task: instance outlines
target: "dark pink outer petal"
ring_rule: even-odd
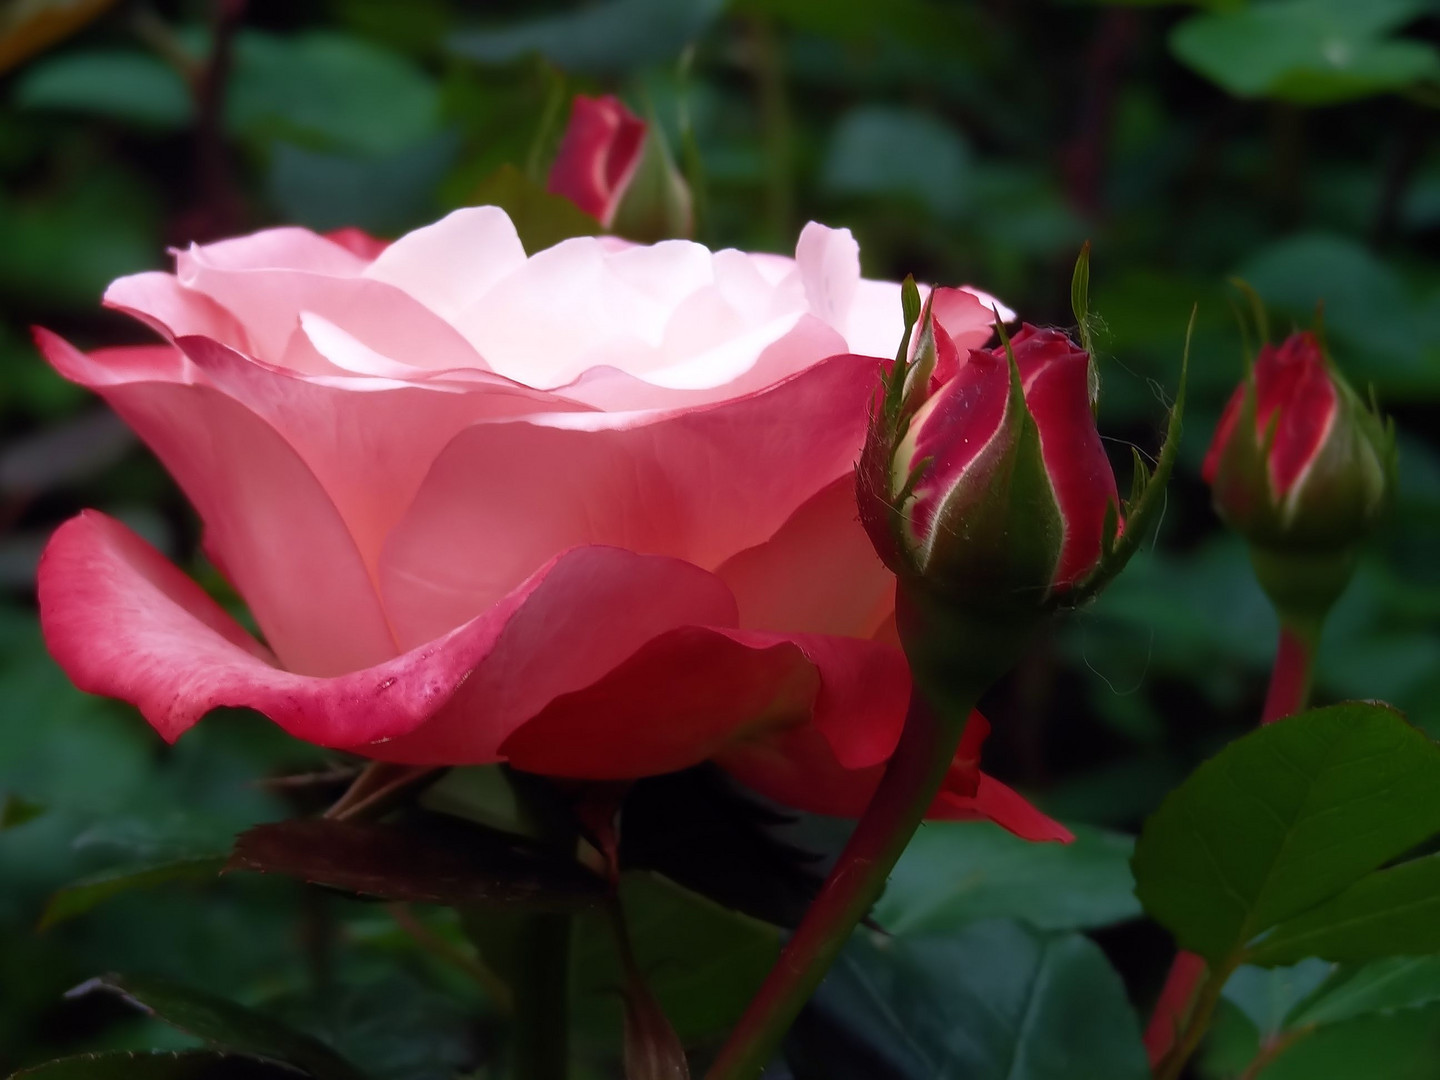
[[[974,350],[955,375],[921,409],[911,421],[913,449],[904,464],[910,468],[929,459],[908,511],[910,529],[923,552],[928,553],[933,524],[952,491],[965,480],[969,471],[1001,433],[1008,409],[1011,377],[1003,359],[997,359],[991,352]],[[899,476],[892,478],[892,485],[901,481]]]
[[[1257,436],[1262,436],[1278,411],[1279,417],[1269,459],[1271,482],[1277,494],[1283,496],[1300,480],[1326,440],[1339,407],[1338,394],[1326,368],[1318,340],[1310,332],[1293,334],[1276,349],[1264,349],[1256,362],[1257,412]]]
[[[305,741],[390,760],[468,764],[495,761],[501,740],[553,696],[575,689],[575,679],[602,673],[645,644],[656,625],[638,597],[667,596],[672,627],[683,616],[724,616],[729,597],[712,577],[676,561],[604,548],[579,549],[558,557],[492,608],[435,641],[371,667],[328,679],[299,675],[276,667],[270,655],[194,583],[121,523],[88,511],[59,528],[41,560],[39,590],[42,625],[52,655],[80,689],[133,702],[161,734],[172,741],[215,706],[251,707]],[[437,730],[443,756],[426,743],[425,729],[464,687],[463,738]],[[613,603],[623,593],[629,603]]]
[[[1054,581],[1059,586],[1069,585],[1093,568],[1100,558],[1106,510],[1112,505],[1119,510],[1119,498],[1113,473],[1098,432],[1089,399],[1087,354],[1072,348],[1044,358],[1026,378],[1025,399],[1039,430],[1043,460],[1058,502],[1065,532]],[[1018,366],[1023,352],[1016,350]]]
[[[553,193],[564,196],[608,227],[613,220],[621,199],[639,163],[647,126],[612,95],[596,98],[578,95],[574,99],[570,120],[549,176],[548,189]]]
[[[613,779],[678,770],[712,758],[743,782],[775,801],[813,812],[853,818],[863,812],[899,736],[909,692],[908,674],[902,654],[891,646],[853,639],[811,635],[785,636],[691,626],[663,635],[590,687],[558,699],[508,739],[501,750],[516,767],[543,774],[590,779]],[[978,772],[978,755],[989,726],[976,713],[945,788],[928,816],[953,819],[989,818],[1029,839],[1068,840],[1071,835],[1005,786]]]
[[[1266,344],[1257,356],[1254,371],[1256,399],[1256,439],[1262,440],[1273,421],[1276,434],[1268,461],[1271,485],[1277,497],[1283,497],[1299,481],[1327,438],[1339,407],[1338,393],[1326,367],[1318,339],[1310,332],[1295,333],[1278,346]],[[1202,477],[1213,485],[1224,449],[1234,433],[1244,401],[1244,383],[1230,396],[1202,465]]]

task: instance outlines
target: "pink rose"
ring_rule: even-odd
[[[244,598],[266,642],[257,641],[154,549],[112,519],[87,511],[58,530],[40,566],[40,610],[50,650],[80,688],[130,701],[171,741],[217,705],[253,707],[300,739],[381,760],[438,766],[504,761],[561,778],[623,779],[715,761],[761,792],[802,809],[852,815],[862,808],[899,736],[909,677],[890,630],[894,581],[873,554],[853,506],[853,473],[879,362],[901,336],[898,286],[860,279],[857,246],[847,231],[807,225],[793,260],[671,241],[644,248],[609,239],[575,238],[527,258],[505,213],[488,207],[461,210],[374,253],[289,227],[182,251],[174,273],[143,273],[115,281],[104,301],[155,328],[163,343],[82,353],[43,329],[36,339],[63,375],[95,390],[149,443],[201,514],[206,552]],[[981,722],[932,812],[944,817],[992,816],[1024,836],[1057,837],[1064,831],[977,769]],[[946,326],[961,343],[978,346],[990,334],[988,309],[976,303],[974,323]]]
[[[647,133],[646,124],[628,110],[618,98],[608,95],[596,99],[578,94],[573,101],[571,116],[549,176],[548,190],[569,199],[608,228],[612,224],[621,201],[640,163]]]

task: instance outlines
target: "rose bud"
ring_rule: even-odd
[[[691,195],[673,160],[661,129],[636,117],[615,96],[593,98],[578,94],[573,103],[570,121],[550,173],[547,189],[567,198],[609,230],[634,241],[647,243],[669,238],[688,237],[694,232]]]
[[[971,350],[963,359],[943,326],[948,308],[974,296],[940,288],[928,303],[915,350],[899,387],[892,369],[882,401],[876,403],[857,479],[861,518],[880,555],[900,580],[899,628],[911,657],[925,638],[939,639],[932,647],[944,651],[949,633],[936,633],[936,620],[971,628],[986,627],[983,638],[997,647],[995,662],[1003,670],[1012,648],[1069,589],[1097,571],[1119,528],[1120,508],[1115,479],[1096,428],[1089,390],[1090,356],[1061,331],[1027,325],[998,347]],[[907,611],[917,624],[907,633]]]
[[[1393,431],[1363,403],[1330,362],[1317,334],[1296,332],[1278,346],[1266,344],[1226,407],[1202,467],[1203,478],[1211,485],[1215,507],[1223,519],[1250,542],[1258,577],[1284,616],[1302,619],[1322,617],[1349,581],[1360,542],[1373,528],[1388,503],[1394,459]]]
[[[877,426],[872,425],[861,489],[862,519],[886,562],[902,578],[924,579],[929,589],[982,605],[1013,606],[1020,595],[1037,607],[1056,590],[1063,590],[1096,566],[1101,556],[1106,514],[1119,508],[1115,480],[1096,429],[1087,388],[1089,357],[1064,332],[1025,325],[1006,345],[973,350],[962,360],[940,321],[932,316],[922,329],[917,353],[934,352],[934,362],[918,358],[906,397],[913,410],[892,450]],[[929,380],[923,390],[914,384],[921,375]]]

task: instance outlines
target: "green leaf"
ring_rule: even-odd
[[[1250,954],[1252,963],[1268,966],[1292,963],[1303,957],[1316,956],[1332,961],[1355,962],[1391,956],[1412,956],[1440,952],[1440,855],[1433,855],[1369,874],[1326,902],[1276,926]]]
[[[360,156],[350,152],[321,150],[281,140],[273,145],[266,182],[269,194],[286,219],[323,231],[352,224],[383,236],[401,233],[427,220],[433,213],[434,190],[457,156],[460,139],[452,132],[430,134],[398,151]]]
[[[1037,844],[1024,841],[990,823],[927,823],[913,839],[891,875],[886,891],[874,910],[874,919],[888,932],[899,935],[949,933],[981,919],[1009,917],[1043,930],[1068,930],[1112,925],[1140,914],[1128,865],[1134,841],[1121,834],[1083,826],[1075,827],[1076,840],[1070,844]]]
[[[594,74],[627,72],[639,66],[670,61],[705,31],[723,7],[723,0],[603,0],[569,12],[548,14],[500,28],[466,30],[451,37],[450,48],[457,54],[489,65],[506,63],[538,53],[563,70]]]
[[[214,881],[225,867],[226,857],[222,856],[195,856],[109,870],[77,881],[58,890],[48,901],[38,927],[43,930],[82,914],[115,896],[131,891],[177,881]]]
[[[969,146],[952,126],[931,113],[913,109],[878,105],[861,105],[842,115],[834,131],[820,175],[825,189],[838,195],[888,199],[909,198],[934,217],[953,221],[964,212],[968,204],[970,156]]]
[[[293,1069],[248,1056],[207,1051],[162,1052],[107,1051],[62,1058],[15,1072],[9,1080],[261,1080],[270,1076],[280,1080],[297,1076]]]
[[[288,821],[255,827],[238,837],[226,869],[278,874],[361,895],[398,901],[454,904],[586,905],[601,892],[599,879],[572,861],[557,858],[517,838],[479,829],[435,825],[422,829],[322,819]]]
[[[689,1043],[718,1037],[733,1025],[779,955],[780,935],[776,928],[720,906],[655,874],[630,872],[622,878],[621,899],[638,967],[681,1039]],[[597,1038],[612,1038],[620,1030],[622,1003],[617,990],[625,985],[624,972],[603,912],[595,911],[576,916],[574,974],[579,1022],[593,1030]]]
[[[1440,1009],[1431,1007],[1385,1016],[1368,1016],[1322,1028],[1296,1042],[1258,1075],[1255,1080],[1431,1080],[1440,1074]]]
[[[314,31],[280,37],[249,29],[236,38],[235,74],[226,94],[227,122],[234,132],[263,144],[278,137],[312,149],[381,155],[398,152],[436,133],[439,127],[441,98],[438,87],[423,71],[403,57],[358,38],[330,31]]]
[[[45,813],[44,805],[14,794],[6,794],[0,802],[0,831],[21,826],[39,817]]]
[[[878,1076],[907,1080],[961,1077],[969,1080],[1141,1080],[1149,1076],[1136,1019],[1122,983],[1095,944],[1079,934],[1045,935],[1013,922],[997,920],[975,923],[952,935],[908,935],[887,940],[861,931],[849,944],[815,998],[812,1010],[821,1022],[803,1026],[787,1047],[787,1056],[813,1066],[807,1072],[834,1080],[870,1080]]]
[[[1260,1035],[1267,1039],[1289,1026],[1288,1019],[1294,1008],[1321,985],[1333,971],[1333,965],[1320,960],[1310,959],[1291,967],[1267,969],[1248,965],[1240,967],[1228,978],[1223,991],[1224,999],[1237,1007],[1254,1025]]]
[[[1440,75],[1440,54],[1426,42],[1389,38],[1390,32],[1431,9],[1427,0],[1273,0],[1234,11],[1195,16],[1177,27],[1171,38],[1171,48],[1180,60],[1238,97],[1266,96],[1307,104],[1334,103],[1405,88],[1418,81]]]
[[[1348,966],[1337,971],[1287,1017],[1286,1025],[1293,1028],[1326,1025],[1362,1016],[1415,1008],[1440,1002],[1440,956],[1387,958],[1360,966]]]
[[[17,82],[14,99],[17,107],[77,112],[122,121],[157,130],[181,130],[192,124],[195,104],[183,77],[172,67],[154,56],[139,52],[72,52],[49,58],[28,68]]]
[[[1217,964],[1234,961],[1257,934],[1330,898],[1372,870],[1440,830],[1440,748],[1391,710],[1379,705],[1347,704],[1298,714],[1240,738],[1196,770],[1147,821],[1132,861],[1139,897],[1146,911],[1174,933],[1180,945]]]
[[[318,1080],[363,1080],[364,1074],[317,1039],[293,1030],[275,1019],[228,1000],[167,981],[108,975],[90,980],[70,992],[72,997],[98,992],[114,994],[135,1007],[165,1023],[220,1048],[249,1054],[294,1066]]]
[[[511,165],[506,164],[481,182],[471,194],[470,202],[475,205],[492,205],[504,208],[514,224],[525,249],[530,255],[572,237],[595,235],[603,231],[600,223],[567,199],[549,192]]]

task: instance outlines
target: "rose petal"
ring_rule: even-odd
[[[1014,319],[1014,313],[989,296],[983,298],[968,288],[942,288],[934,289],[932,302],[935,319],[944,329],[963,358],[972,349],[983,347],[993,337],[997,306],[1002,320]]]
[[[774,535],[796,507],[823,486],[850,473],[862,439],[873,359],[839,355],[761,393],[707,408],[643,414],[572,413],[474,425],[457,435],[439,456],[406,515],[387,541],[380,567],[381,588],[401,642],[412,643],[433,637],[503,595],[554,551],[591,542],[674,556],[708,569]]]
[[[709,628],[685,627],[657,638],[594,685],[552,701],[537,717],[516,730],[500,749],[516,768],[547,775],[602,780],[672,772],[703,762],[739,738],[761,737],[768,728],[806,722],[820,677],[796,645],[777,639],[755,648]]]
[[[249,336],[235,316],[209,296],[185,287],[170,273],[151,271],[118,278],[106,290],[103,300],[105,306],[124,312],[145,323],[169,340],[188,335],[206,336],[242,351],[251,351]]]
[[[1120,507],[1114,474],[1097,430],[1089,399],[1087,354],[1071,349],[1045,361],[1044,365],[1029,375],[1025,392],[1026,403],[1037,422],[1043,459],[1061,512],[1065,533],[1054,581],[1058,585],[1068,585],[1092,568],[1100,558],[1106,512],[1108,506]]]
[[[567,407],[565,403],[541,392],[510,384],[487,372],[471,372],[471,378],[481,381],[464,390],[448,386],[383,380],[327,379],[264,366],[204,338],[183,338],[180,343],[206,381],[259,416],[280,433],[311,470],[342,517],[362,558],[373,573],[378,566],[385,538],[404,513],[437,456],[451,438],[475,421]],[[335,330],[336,339],[322,339],[328,350],[338,350],[343,331]],[[454,626],[480,609],[475,607],[449,625]]]
[[[379,353],[419,368],[485,368],[485,363],[459,332],[408,293],[386,282],[359,276],[367,264],[338,246],[303,230],[270,230],[294,238],[294,243],[260,242],[267,234],[192,249],[177,256],[177,277],[181,284],[209,296],[234,314],[248,331],[255,356],[272,363],[281,363],[303,312],[312,312],[341,327]],[[317,257],[315,248],[333,249],[334,257]]]
[[[58,529],[42,558],[39,581],[41,615],[48,647],[80,688],[133,702],[165,738],[174,740],[210,709],[221,706],[256,708],[299,739],[392,760],[457,764],[493,761],[503,737],[546,701],[642,646],[657,619],[634,602],[637,595],[667,595],[671,620],[722,615],[729,599],[714,579],[673,560],[647,558],[614,549],[586,548],[560,556],[494,607],[433,642],[369,668],[328,679],[301,675],[275,667],[270,655],[179,570],[123,525],[97,512],[86,512]],[[558,626],[562,648],[552,648],[551,629]],[[455,706],[455,714],[444,720],[445,706]]]
[[[354,670],[379,662],[397,652],[371,578],[340,515],[313,473],[280,434],[256,414],[212,386],[175,382],[171,371],[157,371],[149,382],[145,372],[109,370],[100,355],[87,358],[52,335],[40,337],[47,356],[62,373],[97,391],[157,455],[188,496],[205,525],[205,549],[245,599],[275,653],[293,670],[324,676]],[[143,355],[174,354],[173,348],[150,349]]]
[[[505,211],[495,206],[459,209],[431,225],[410,232],[389,245],[364,272],[365,277],[398,287],[446,320],[454,319],[499,281],[525,264],[526,254],[513,224]]]
[[[895,580],[879,559],[858,519],[853,478],[845,475],[803,504],[771,538],[730,558],[716,572],[729,586],[739,604],[741,626],[790,633],[831,634],[871,638],[893,610]]]

